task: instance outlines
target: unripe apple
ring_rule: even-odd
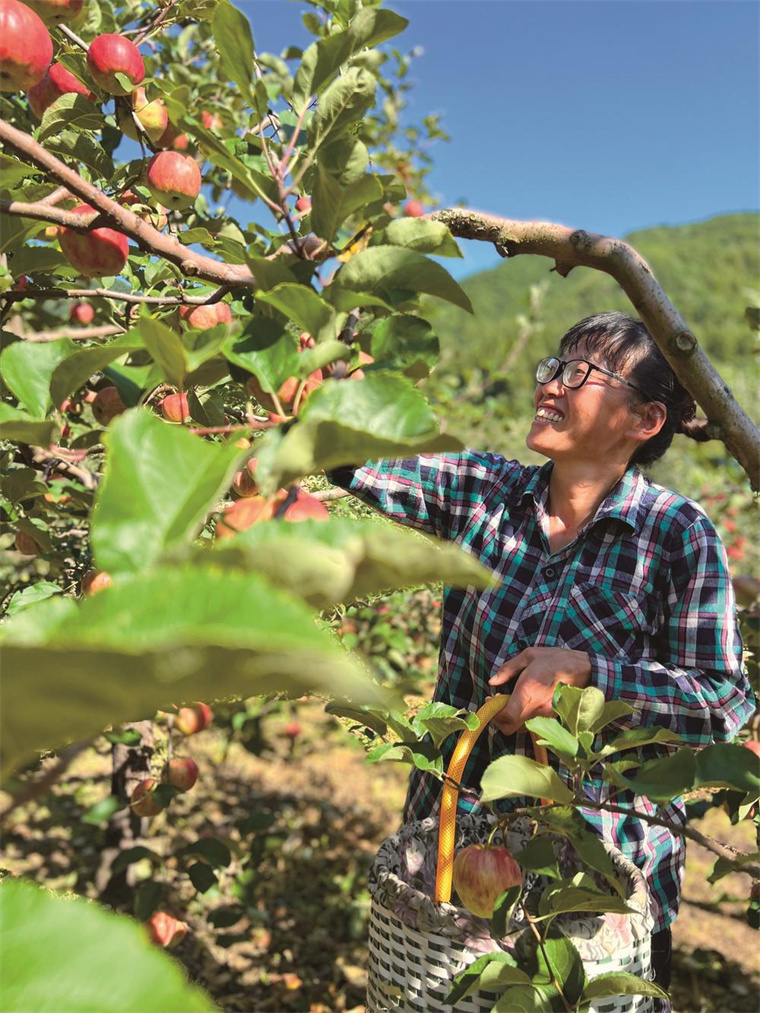
[[[310,494],[299,488],[295,499],[278,518],[291,522],[299,522],[311,519],[322,521],[329,519],[329,512],[322,501]],[[286,500],[290,490],[282,489],[276,495],[274,505],[274,512],[276,513],[281,504]]]
[[[160,407],[163,415],[166,420],[176,423],[185,423],[191,419],[187,394],[183,392],[168,395],[161,400]]]
[[[169,785],[182,793],[191,789],[195,784],[198,778],[199,770],[195,761],[188,757],[173,757],[166,765],[162,773],[162,783]]]
[[[105,92],[115,95],[128,95],[131,90],[123,86],[116,77],[117,73],[124,76],[135,86],[141,83],[145,76],[145,67],[137,46],[125,37],[117,34],[102,34],[93,39],[88,48],[87,61],[90,72],[95,83]]]
[[[152,144],[162,137],[168,125],[168,113],[162,98],[157,98],[148,102],[145,89],[139,86],[132,94],[132,109]],[[124,135],[136,142],[139,138],[138,131],[131,113],[127,111],[119,116],[119,127]]]
[[[230,305],[222,301],[213,304],[196,306],[190,305],[181,305],[179,311],[180,319],[190,328],[194,329],[207,330],[219,324],[230,324],[232,320]]]
[[[154,794],[160,783],[155,778],[149,777],[138,783],[133,791],[130,802],[130,806],[135,815],[142,817],[151,817],[159,814],[166,807],[159,804]]]
[[[310,213],[312,206],[312,202],[310,197],[306,196],[300,196],[295,203],[295,208],[304,215]]]
[[[225,509],[216,526],[215,536],[217,540],[227,539],[257,523],[268,520],[272,517],[274,510],[274,505],[271,500],[259,495],[239,499]]]
[[[116,387],[109,386],[98,391],[91,405],[94,418],[99,425],[106,426],[115,418],[127,409]]]
[[[256,495],[258,491],[258,486],[255,480],[254,475],[258,462],[256,458],[252,458],[247,461],[244,469],[235,473],[232,485],[234,490],[239,497],[250,497]]]
[[[191,206],[199,195],[202,181],[198,163],[191,157],[175,151],[160,151],[152,157],[148,165],[146,177],[147,186],[155,200],[171,209],[183,209]]]
[[[33,537],[27,532],[23,530],[17,530],[15,538],[15,547],[18,552],[24,555],[33,556],[37,555],[40,550],[39,546]]]
[[[492,917],[495,904],[500,894],[509,888],[522,883],[522,874],[520,868],[506,847],[494,845],[474,844],[462,849],[455,857],[453,868],[453,883],[463,905],[471,912],[479,917],[488,918]]]
[[[54,27],[61,24],[73,21],[81,12],[84,5],[84,0],[25,0],[28,6],[36,12],[46,25]]]
[[[53,44],[47,28],[39,16],[25,4],[15,0],[0,0],[0,91],[15,92],[26,91],[42,80],[50,65],[53,57]]]
[[[185,923],[162,911],[157,911],[147,920],[146,925],[151,941],[167,949],[174,949],[188,933],[190,927]]]
[[[41,120],[46,109],[54,102],[64,94],[69,93],[81,94],[91,101],[95,101],[95,94],[60,63],[53,63],[41,81],[28,90],[27,97],[30,107],[36,118]]]
[[[81,591],[83,595],[92,596],[102,591],[106,588],[111,585],[113,581],[111,575],[106,571],[101,571],[94,569],[89,569],[83,576],[81,580]]]
[[[174,727],[182,734],[188,736],[207,729],[213,719],[213,713],[207,703],[197,702],[192,705],[180,708],[174,720]]]
[[[408,217],[418,217],[423,216],[425,212],[423,204],[418,200],[408,200],[403,207],[404,215]]]
[[[129,245],[126,235],[109,228],[95,228],[83,233],[75,232],[65,227],[59,227],[59,241],[62,253],[71,265],[84,277],[114,276],[120,274],[127,262],[129,254]],[[82,215],[90,214],[94,209],[86,204],[81,204],[72,209],[72,213]]]
[[[90,303],[82,302],[77,302],[70,307],[69,318],[70,322],[86,326],[93,321],[95,313],[94,307]]]

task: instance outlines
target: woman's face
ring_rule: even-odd
[[[561,375],[547,383],[537,385],[534,394],[535,413],[526,441],[528,448],[555,461],[579,461],[627,463],[639,443],[629,436],[637,420],[631,408],[631,390],[622,383],[593,369],[582,387],[572,389],[563,387]],[[570,352],[557,355],[564,360],[579,359],[610,369],[608,365],[580,344]]]

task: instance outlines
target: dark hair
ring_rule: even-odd
[[[700,442],[710,439],[706,429],[706,420],[696,420],[696,402],[678,380],[675,373],[643,323],[618,311],[610,311],[585,318],[568,330],[560,341],[560,353],[572,352],[582,342],[587,350],[612,370],[622,375],[643,392],[644,400],[661,402],[667,408],[667,417],[660,431],[637,449],[631,458],[631,464],[648,465],[659,459],[669,447],[676,431]]]

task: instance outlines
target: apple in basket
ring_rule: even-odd
[[[491,918],[498,898],[505,890],[521,883],[522,877],[520,868],[508,849],[503,846],[479,844],[473,844],[462,849],[455,857],[453,867],[453,883],[462,903],[471,913],[484,918]]]

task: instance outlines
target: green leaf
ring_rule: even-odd
[[[342,702],[336,702],[330,701],[325,706],[325,712],[336,717],[340,717],[354,722],[359,725],[370,729],[380,736],[385,736],[388,729],[388,724],[381,715],[379,709],[366,705],[362,707],[352,707]]]
[[[666,802],[693,788],[695,784],[697,769],[695,752],[688,747],[680,749],[673,754],[664,758],[650,761],[644,764],[639,768],[635,777],[627,777],[622,774],[615,764],[605,764],[605,771],[616,785],[633,790],[636,794],[642,794],[654,801]]]
[[[118,1010],[122,1013],[177,1013],[212,1013],[217,1007],[200,989],[189,984],[180,966],[148,941],[145,930],[131,918],[113,914],[97,904],[77,898],[62,898],[51,892],[9,877],[0,887],[3,916],[0,926],[3,957],[3,1008],[7,1010],[33,1010],[37,1013],[82,1013],[86,1010]]]
[[[92,522],[92,543],[98,567],[114,573],[144,569],[152,565],[163,552],[182,543],[188,543],[199,533],[209,511],[229,484],[240,451],[232,444],[210,444],[192,435],[182,427],[165,423],[146,408],[127,410],[111,424],[107,439],[108,452],[103,480],[97,492]]]
[[[454,707],[440,702],[430,702],[415,714],[412,725],[416,734],[421,737],[425,732],[429,734],[436,748],[439,749],[444,740],[452,734],[460,732],[469,728],[478,727],[479,722],[474,714],[462,716],[460,710]]]
[[[384,693],[372,686],[355,660],[314,624],[313,613],[301,602],[254,575],[208,566],[166,567],[135,575],[119,574],[104,592],[80,602],[56,597],[25,610],[2,626],[3,679],[0,685],[0,739],[7,764],[15,764],[41,750],[97,734],[102,727],[136,721],[183,701],[277,692],[299,695],[319,688],[328,694],[351,698],[354,703],[387,703]]]
[[[313,153],[329,139],[332,143],[347,133],[351,128],[359,123],[370,107],[374,105],[377,80],[373,74],[362,68],[350,67],[343,75],[329,85],[321,95],[316,113],[310,121],[308,134],[310,148]]]
[[[437,748],[430,741],[404,741],[395,743],[386,743],[373,748],[367,754],[367,761],[371,763],[378,762],[382,760],[409,764],[423,771],[442,773],[442,758]]]
[[[199,893],[204,893],[218,885],[217,877],[214,871],[207,865],[201,862],[191,865],[188,869],[188,874],[193,885]]]
[[[526,973],[518,967],[514,957],[505,952],[497,952],[483,955],[467,966],[454,980],[454,984],[446,999],[446,1003],[453,1006],[467,996],[478,990],[496,991],[506,985],[529,983],[530,979]]]
[[[544,939],[543,948],[537,947],[535,955],[537,974],[555,979],[566,998],[571,1004],[575,1004],[581,996],[587,983],[587,977],[580,954],[571,940],[556,929]]]
[[[620,896],[625,896],[625,891],[609,855],[600,839],[590,828],[578,811],[571,807],[555,806],[541,817],[548,829],[563,835],[570,841],[582,862],[587,866],[603,874],[608,881]]]
[[[390,223],[385,230],[385,241],[390,245],[415,250],[420,253],[462,258],[463,255],[457,243],[443,222],[425,219],[407,218],[398,218]]]
[[[161,884],[154,880],[150,879],[142,882],[138,888],[135,897],[133,909],[135,918],[139,921],[146,921],[158,908],[162,900],[162,894],[163,892]]]
[[[93,131],[102,130],[105,124],[103,115],[99,107],[83,95],[74,93],[65,93],[47,107],[43,115],[38,134],[36,139],[41,142],[50,136],[58,133],[69,126],[80,130]]]
[[[39,169],[33,166],[27,164],[7,153],[0,153],[0,185],[4,191],[13,189],[19,183],[23,180],[32,176],[39,174]]]
[[[60,155],[67,160],[83,163],[91,172],[95,178],[110,182],[116,174],[113,161],[102,146],[91,135],[82,133],[77,130],[66,129],[49,135],[45,142],[46,149]]]
[[[60,406],[64,399],[80,388],[94,373],[100,372],[119,358],[144,347],[138,331],[135,327],[129,332],[118,337],[106,344],[84,349],[75,349],[58,363],[52,374],[50,385],[50,395],[55,406]]]
[[[492,1008],[491,1013],[552,1013],[552,1011],[561,1011],[565,1009],[558,992],[554,986],[536,983],[512,987],[502,994],[498,1001]]]
[[[0,369],[5,383],[35,420],[43,420],[51,406],[50,392],[51,378],[58,364],[71,354],[75,347],[74,343],[67,338],[55,342],[39,343],[16,341],[6,347],[0,355]]]
[[[500,940],[506,936],[509,930],[513,912],[522,892],[522,884],[517,884],[502,892],[497,898],[490,923],[490,930],[492,938]]]
[[[336,339],[335,310],[309,286],[295,283],[282,283],[265,292],[257,293],[257,301],[273,306],[294,322],[303,330],[307,331],[317,340]]]
[[[182,388],[188,369],[188,364],[181,338],[177,333],[159,320],[149,317],[141,317],[133,330],[140,338],[158,367],[164,380],[174,387]]]
[[[574,912],[608,912],[625,914],[632,910],[623,897],[600,893],[572,886],[566,881],[561,881],[548,887],[541,896],[539,904],[539,914],[543,916]]]
[[[215,7],[212,23],[214,37],[224,71],[240,90],[244,98],[252,107],[256,104],[251,88],[254,63],[254,44],[250,24],[247,17],[227,0],[221,0]]]
[[[639,727],[627,729],[622,732],[600,750],[597,755],[601,757],[632,749],[639,749],[645,745],[656,743],[678,743],[683,741],[678,735],[668,729],[644,727]]]
[[[113,863],[111,869],[112,873],[118,873],[130,865],[148,858],[153,864],[158,865],[162,864],[162,859],[160,855],[144,846],[135,846],[119,853]],[[123,808],[123,801],[119,806]]]
[[[264,390],[270,392],[277,391],[286,378],[297,374],[299,363],[298,343],[296,338],[280,322],[259,316],[251,316],[242,333],[228,338],[223,345],[223,352],[227,360],[247,370],[256,376]]]
[[[228,333],[228,328],[224,323],[207,330],[189,329],[181,336],[181,342],[184,350],[188,373],[192,373],[200,368],[204,364],[219,354],[227,339]]]
[[[542,798],[562,803],[570,803],[573,799],[573,794],[553,769],[524,756],[501,756],[487,766],[481,781],[481,801],[488,802],[503,798],[528,796]]]
[[[126,806],[124,799],[111,795],[101,800],[88,808],[86,812],[80,817],[82,822],[95,826],[102,826],[108,822],[113,814]]]
[[[579,745],[578,740],[572,735],[554,718],[536,717],[526,722],[526,727],[532,732],[539,736],[539,743],[547,746],[564,758],[577,756]]]
[[[517,854],[521,868],[554,878],[559,878],[558,864],[552,840],[547,834],[541,834],[529,840],[526,844]]]
[[[757,796],[760,792],[760,759],[754,752],[742,745],[727,743],[716,743],[696,752],[696,778],[695,787],[722,787],[729,788]]]
[[[439,359],[440,345],[438,337],[433,331],[428,321],[412,315],[392,314],[378,321],[372,331],[371,353],[377,362],[385,362],[397,367],[408,367],[423,362],[428,372]]]
[[[668,999],[668,994],[652,981],[648,981],[628,972],[617,971],[600,975],[590,980],[584,990],[582,998],[587,1001],[604,998],[611,996],[634,995],[654,996],[663,999]]]
[[[358,139],[351,137],[345,137],[322,148],[319,158],[319,169],[324,171],[329,175],[342,187],[350,185],[364,175],[369,163],[369,155],[366,145]]]
[[[348,185],[343,186],[326,171],[318,166],[312,197],[311,227],[317,235],[331,243],[346,220],[359,211],[365,209],[374,202],[383,201],[383,189],[377,178],[371,175],[364,175]]]
[[[53,442],[55,434],[59,428],[55,421],[37,421],[26,413],[7,404],[0,403],[0,437],[5,440],[44,447]]]
[[[570,733],[577,736],[579,732],[589,731],[594,723],[599,720],[604,712],[604,694],[594,686],[588,686],[584,689],[580,689],[576,686],[568,686],[560,683],[554,692],[553,707]]]
[[[197,856],[204,859],[215,868],[225,868],[231,863],[231,854],[228,846],[218,838],[202,838],[185,847],[180,854],[184,856]]]
[[[333,284],[343,288],[376,294],[392,302],[398,292],[424,293],[449,302],[471,313],[473,309],[468,295],[443,267],[422,254],[411,250],[382,245],[368,248],[356,254],[338,273]]]
[[[42,580],[26,588],[16,592],[12,595],[5,609],[5,615],[11,617],[39,602],[62,593],[61,587],[49,581]]]
[[[619,700],[605,701],[602,712],[598,718],[594,721],[589,730],[595,734],[609,724],[631,714],[635,713],[635,708],[629,704]]]

